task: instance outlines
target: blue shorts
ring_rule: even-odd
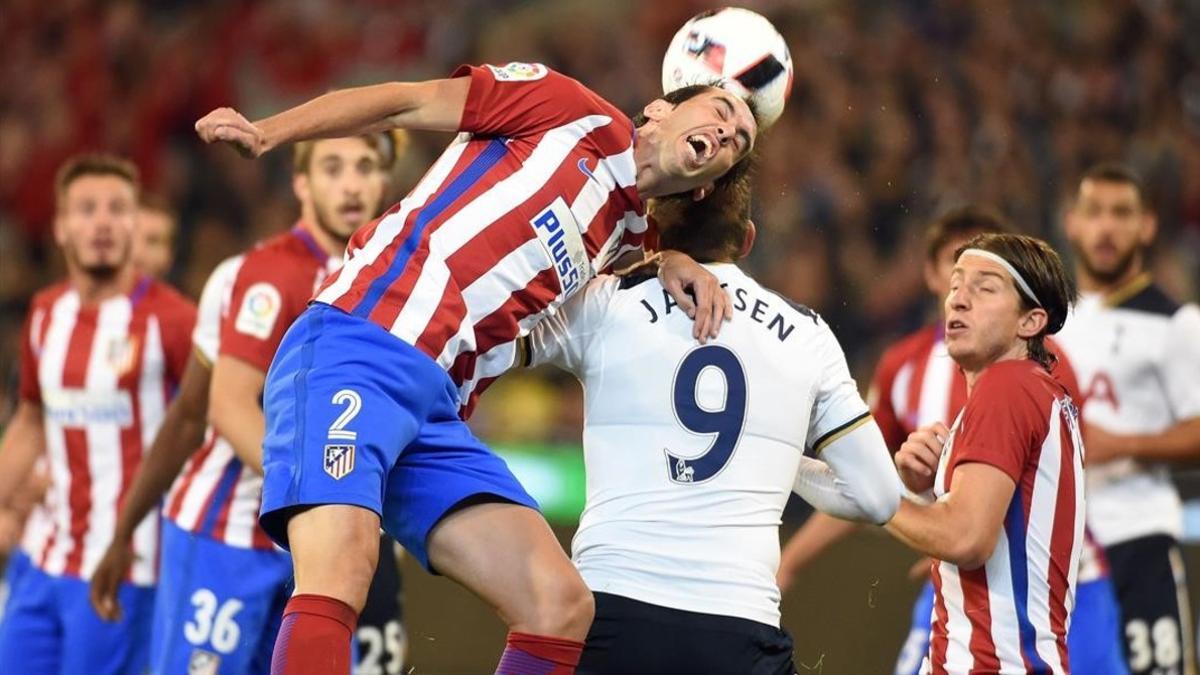
[[[52,576],[33,566],[21,576],[18,592],[10,598],[0,629],[0,673],[20,673],[24,675],[58,675],[62,673],[87,673],[91,675],[120,675],[145,672],[148,664],[154,589],[122,583],[118,591],[118,599],[124,612],[119,622],[111,623],[101,620],[89,602],[89,583],[78,578]]]
[[[427,537],[435,525],[458,504],[477,496],[538,508],[534,499],[524,490],[503,461],[474,436],[459,416],[459,392],[445,371],[428,356],[369,321],[316,302],[297,319],[283,339],[267,375],[263,396],[267,428],[264,440],[264,481],[261,525],[279,545],[287,547],[286,522],[295,507],[344,503],[370,509],[381,516],[382,526],[428,569]]]
[[[1129,671],[1123,652],[1123,635],[1120,611],[1111,578],[1103,577],[1077,585],[1075,609],[1072,614],[1068,638],[1068,655],[1072,673],[1093,675],[1128,675]]]
[[[19,549],[15,549],[9,554],[3,580],[0,587],[0,620],[2,620],[9,604],[17,593],[21,580],[28,571],[33,568],[32,561],[28,554]]]
[[[1120,617],[1114,589],[1109,578],[1101,578],[1077,585],[1075,608],[1072,615],[1068,639],[1068,651],[1071,673],[1091,675],[1128,675],[1121,647]],[[933,584],[927,581],[913,608],[913,624],[896,664],[895,675],[916,675],[929,648],[934,592]]]
[[[289,596],[292,568],[290,556],[277,550],[246,549],[230,546],[206,536],[188,532],[165,519],[162,528],[159,583],[151,639],[151,665],[153,673],[164,675],[195,672],[210,672],[231,675],[269,673],[271,656],[283,609]]]

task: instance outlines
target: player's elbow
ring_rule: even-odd
[[[949,541],[947,553],[943,559],[965,570],[972,570],[984,566],[991,557],[997,544],[997,537],[987,537],[976,535],[969,531],[965,532],[948,532]]]
[[[890,464],[882,464],[873,474],[869,483],[862,486],[857,492],[855,500],[862,512],[860,517],[863,521],[878,524],[883,524],[891,520],[898,510],[902,496],[902,485],[897,474]]]
[[[864,505],[864,511],[870,522],[881,525],[891,520],[898,510],[902,496],[898,479],[893,481],[882,483],[877,489],[872,491],[871,495]]]
[[[229,427],[233,424],[232,419],[236,414],[236,403],[226,396],[213,395],[208,402],[206,419],[208,424],[212,426],[219,435],[227,435]]]

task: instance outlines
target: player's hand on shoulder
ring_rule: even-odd
[[[196,122],[195,127],[198,134],[205,143],[224,142],[234,147],[238,152],[247,157],[257,158],[270,149],[266,135],[261,128],[248,120],[234,108],[222,107],[212,111]]]
[[[949,429],[943,424],[939,422],[918,429],[910,434],[908,438],[901,446],[894,458],[897,469],[902,481],[909,490],[916,493],[922,493],[932,489],[942,449],[949,436]]]
[[[693,336],[703,344],[718,335],[722,322],[732,319],[733,309],[728,295],[715,275],[687,255],[677,251],[663,251],[660,256],[658,273],[663,286],[676,302],[694,321]]]
[[[118,590],[133,562],[133,554],[128,544],[114,540],[109,546],[95,569],[90,583],[89,596],[92,605],[98,615],[106,621],[115,622],[121,619],[122,611],[118,597]]]

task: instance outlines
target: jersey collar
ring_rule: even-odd
[[[297,222],[292,229],[292,234],[303,243],[310,252],[316,259],[320,265],[324,266],[329,257],[316,241],[309,229],[300,221]]]
[[[1103,301],[1105,306],[1110,307],[1117,307],[1142,291],[1152,283],[1152,275],[1148,272],[1143,272],[1132,279],[1123,285],[1105,295]]]

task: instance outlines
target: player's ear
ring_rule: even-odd
[[[308,204],[311,197],[311,191],[308,179],[307,173],[293,173],[293,192],[297,199],[302,204]]]
[[[942,280],[939,272],[937,263],[927,258],[923,265],[923,277],[927,290],[934,295],[941,296]]]
[[[1068,239],[1072,241],[1077,237],[1080,217],[1078,212],[1079,208],[1077,202],[1073,202],[1066,207],[1063,219],[1065,233]]]
[[[748,256],[752,249],[756,238],[756,227],[753,221],[749,219],[745,222],[747,226],[741,247],[738,253],[737,259],[740,260]]]
[[[1139,233],[1139,243],[1144,247],[1148,247],[1153,244],[1157,231],[1157,219],[1153,212],[1146,210],[1143,211],[1141,226]]]
[[[693,201],[699,202],[709,196],[715,188],[715,184],[712,182],[694,189],[692,192]]]
[[[56,212],[53,223],[53,231],[55,239],[57,245],[62,246],[66,244],[65,216],[59,208]]]
[[[1035,308],[1024,313],[1020,318],[1018,322],[1018,337],[1025,339],[1031,339],[1040,333],[1046,328],[1049,318],[1047,312],[1041,308]]]
[[[643,113],[648,120],[658,122],[669,115],[674,106],[663,99],[659,98],[653,100],[644,107]]]

